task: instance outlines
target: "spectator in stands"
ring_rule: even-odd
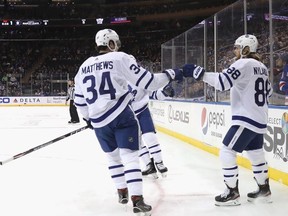
[[[282,64],[283,69],[281,78],[279,82],[279,89],[284,92],[286,96],[285,99],[285,105],[288,105],[288,54],[286,53],[281,56],[281,59],[279,64]]]

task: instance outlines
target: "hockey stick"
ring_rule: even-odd
[[[56,142],[63,139],[75,134],[84,130],[88,128],[88,126],[84,126],[84,127],[78,129],[61,136],[56,138],[52,140],[37,146],[32,148],[28,150],[13,156],[13,157],[7,159],[3,161],[0,161],[0,165],[2,165],[16,159],[24,156],[35,151],[47,146]]]
[[[288,161],[286,157],[281,154],[277,148],[276,152],[277,150],[276,154],[285,162],[287,162]]]

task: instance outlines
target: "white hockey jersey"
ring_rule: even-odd
[[[251,58],[246,58],[238,60],[222,73],[207,72],[204,74],[203,81],[213,86],[220,91],[231,89],[230,94],[232,118],[232,125],[241,125],[249,129],[258,133],[266,133],[268,117],[268,100],[272,93],[272,89],[269,80],[269,75],[267,67],[263,63]]]
[[[169,80],[168,76],[164,73],[155,74],[155,75],[138,65],[134,57],[123,52],[110,52],[97,56],[88,58],[80,67],[76,76],[75,77],[75,98],[74,102],[78,109],[85,119],[90,119],[93,126],[97,128],[105,126],[118,116],[131,101],[133,97],[128,88],[128,82],[143,89],[156,90],[168,84]]]

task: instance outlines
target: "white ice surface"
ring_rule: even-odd
[[[123,216],[133,215],[130,201],[126,207],[117,203],[117,195],[107,169],[105,156],[100,147],[92,130],[88,129],[0,166],[0,216],[108,216],[112,215]],[[240,168],[239,186],[241,197],[242,205],[235,207],[215,207],[214,202],[214,196],[223,192],[224,188],[220,164],[218,157],[198,149],[184,142],[159,132],[158,137],[162,147],[164,161],[169,170],[167,178],[160,178],[156,180],[149,178],[144,178],[144,191],[145,201],[153,206],[152,216],[246,216],[283,216],[288,214],[288,187],[270,179],[271,188],[274,202],[270,204],[251,204],[246,201],[246,194],[256,189],[251,170]],[[4,160],[81,127],[86,125],[83,121],[76,125],[69,125],[69,107],[0,107],[0,161]]]

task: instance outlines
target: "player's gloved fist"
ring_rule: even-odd
[[[169,77],[170,81],[174,80],[181,81],[183,80],[183,75],[182,70],[178,69],[167,69],[162,72],[167,73],[165,74]]]
[[[183,76],[186,77],[192,77],[196,80],[199,81],[203,76],[205,72],[205,69],[199,66],[192,64],[186,64],[182,67],[183,71]]]
[[[94,129],[91,123],[91,121],[84,118],[83,119],[86,123],[89,129]]]
[[[174,97],[175,96],[175,92],[174,89],[171,84],[166,85],[163,89],[162,92],[163,93],[165,97]]]

